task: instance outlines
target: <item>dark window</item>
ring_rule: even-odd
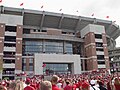
[[[97,59],[100,60],[104,60],[104,55],[97,55]]]
[[[42,32],[47,32],[47,30],[42,30]]]
[[[62,32],[62,34],[67,34],[67,32]]]
[[[105,51],[102,49],[96,49],[96,51]]]
[[[96,47],[103,47],[103,43],[97,42],[96,43]]]
[[[24,28],[23,30],[23,34],[30,34],[30,29],[28,29]]]
[[[105,61],[98,61],[98,64],[105,64]]]
[[[36,29],[32,30],[35,32],[36,32]]]
[[[5,31],[14,32],[16,32],[16,26],[6,26],[5,29]]]
[[[102,39],[102,35],[100,34],[95,34],[95,38],[100,39]]]

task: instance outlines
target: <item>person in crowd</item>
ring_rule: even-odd
[[[97,80],[90,80],[90,90],[101,90],[99,88],[95,86],[97,82],[95,81]]]
[[[70,80],[66,80],[66,87],[65,85],[64,90],[73,90],[73,88],[70,82]]]
[[[120,90],[120,81],[118,77],[117,76],[114,80],[114,89],[116,90]]]
[[[9,90],[15,90],[15,89],[17,85],[18,84],[14,81],[10,83],[8,89]]]
[[[16,81],[16,86],[15,90],[24,90],[24,86],[22,81]]]
[[[52,85],[50,81],[42,81],[40,86],[40,90],[52,90]]]
[[[88,82],[84,81],[82,84],[81,88],[83,88],[79,90],[90,90],[90,86]]]
[[[52,90],[60,90],[56,85],[59,79],[59,77],[57,75],[53,75],[51,79],[52,86]]]
[[[31,85],[30,87],[31,80],[28,78],[27,78],[25,83],[26,83],[27,86],[23,89],[25,90],[35,90]]]
[[[5,90],[4,86],[0,85],[0,90]]]
[[[99,85],[99,89],[102,90],[107,90],[107,89],[104,85],[102,81],[97,81]]]

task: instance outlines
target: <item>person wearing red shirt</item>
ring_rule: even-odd
[[[120,90],[120,80],[117,78],[119,77],[115,78],[114,85],[115,90]]]
[[[57,75],[53,75],[52,79],[51,80],[52,86],[52,90],[60,90],[56,85],[58,81],[59,77]]]
[[[25,80],[27,81],[25,83],[28,85],[23,89],[26,90],[35,90],[35,87],[34,89],[31,85],[30,87],[31,80],[29,78]]]
[[[66,84],[66,85],[64,89],[65,90],[72,90],[72,86],[71,86],[69,81],[67,79]]]

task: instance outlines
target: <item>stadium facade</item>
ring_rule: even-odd
[[[0,9],[0,78],[10,77],[12,80],[15,76],[15,74],[21,74],[19,73],[25,72],[29,75],[33,74],[36,75],[44,74],[46,73],[53,74],[60,73],[58,74],[65,73],[80,74],[81,72],[93,70],[104,69],[110,69],[108,51],[108,46],[110,49],[112,41],[115,44],[115,40],[120,34],[119,26],[118,26],[111,21],[104,20],[93,18],[63,14],[44,11],[40,11],[24,9],[13,8],[9,7],[5,7],[1,6]]]

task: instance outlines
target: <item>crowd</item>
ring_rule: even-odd
[[[110,75],[108,71],[91,71],[93,72],[89,72],[76,75],[69,74],[59,75],[49,75],[45,76],[41,75],[41,76],[39,75],[31,77],[26,77],[26,80],[19,79],[15,80],[1,80],[0,86],[0,90],[120,90],[120,75],[117,73],[111,74]]]

